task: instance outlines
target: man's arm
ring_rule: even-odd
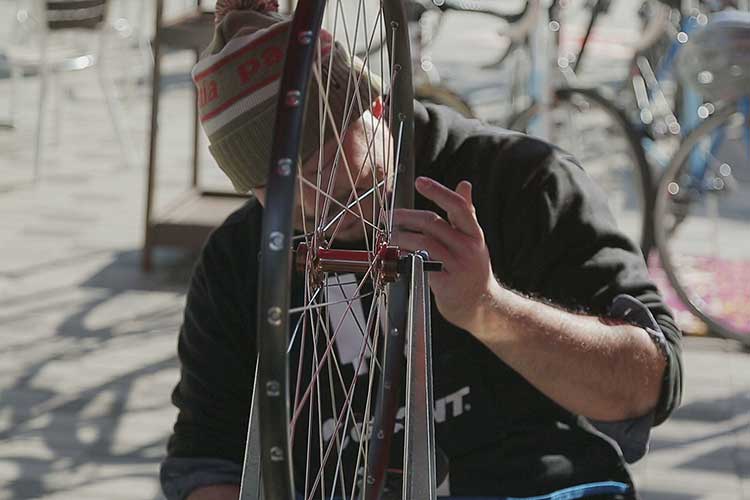
[[[597,420],[620,420],[645,414],[654,409],[658,401],[666,361],[644,329],[624,324],[607,324],[595,317],[569,313],[514,293],[500,286],[494,277],[487,246],[472,203],[471,184],[461,181],[455,192],[429,179],[419,178],[416,185],[418,192],[446,211],[447,221],[432,212],[400,209],[396,215],[398,229],[393,241],[406,250],[426,249],[432,258],[444,262],[444,272],[431,275],[431,287],[437,307],[447,320],[469,332],[551,399],[570,411]]]
[[[645,329],[627,324],[608,324],[595,317],[572,313],[513,293],[493,281],[478,313],[478,322],[472,328],[471,333],[539,390],[571,412],[601,421],[618,421],[638,417],[653,411],[658,403],[666,360]]]

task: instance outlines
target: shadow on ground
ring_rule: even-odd
[[[642,490],[639,490],[638,494],[641,500],[696,500],[701,497],[693,495],[681,493],[676,493],[662,492],[646,489]]]
[[[127,478],[156,482],[158,462],[163,455],[170,424],[169,388],[176,380],[175,338],[181,319],[183,298],[195,256],[159,255],[155,272],[146,275],[140,271],[140,251],[125,251],[114,255],[111,261],[76,286],[41,289],[26,301],[41,300],[42,307],[31,306],[26,318],[0,319],[8,327],[10,322],[53,314],[60,303],[55,301],[45,310],[43,297],[90,290],[59,322],[50,327],[53,331],[2,347],[1,352],[18,360],[0,395],[0,452],[5,469],[16,471],[0,490],[14,499],[35,498],[54,493],[58,495],[84,488],[90,483]],[[126,309],[113,322],[89,321],[92,311],[113,304],[133,305],[132,315]],[[140,422],[164,428],[160,431],[134,432],[132,438],[127,434]],[[73,264],[57,261],[43,266],[64,266]],[[33,273],[43,269],[33,268],[19,271]],[[123,431],[124,419],[132,420]],[[0,300],[0,309],[10,305]],[[24,297],[13,297],[16,303]],[[58,381],[50,373],[59,374]]]

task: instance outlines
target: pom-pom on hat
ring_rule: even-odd
[[[212,155],[238,191],[243,192],[265,185],[269,166],[279,88],[291,23],[290,17],[277,13],[278,5],[275,0],[218,0],[216,4],[216,26],[213,40],[191,73],[198,90],[199,117],[210,143],[209,148]],[[362,108],[367,109],[381,91],[376,79],[367,73],[361,60],[352,57],[322,29],[319,38],[323,82],[330,73],[331,84],[327,99],[335,123],[341,124],[348,115],[350,124],[360,116]],[[320,148],[319,91],[314,80],[309,87],[300,159],[306,160]],[[325,140],[333,139],[333,135],[328,125]],[[360,96],[354,96],[355,89]]]
[[[218,0],[215,7],[216,17],[216,24],[220,23],[221,21],[228,12],[235,10],[253,10],[261,12],[277,12],[279,7],[277,0]]]

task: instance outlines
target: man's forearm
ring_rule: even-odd
[[[570,313],[516,294],[503,288],[498,284],[489,294],[479,322],[471,333],[533,385],[550,398],[571,412],[597,420],[614,421],[641,416],[652,410],[658,402],[666,362],[644,329],[626,324],[607,324],[598,318]]]
[[[239,485],[213,485],[211,486],[202,487],[193,491],[187,498],[187,500],[237,500],[239,497],[240,489]]]

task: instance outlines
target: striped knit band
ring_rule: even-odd
[[[274,12],[261,12],[249,10],[231,10],[223,13],[210,46],[202,58],[193,69],[192,76],[198,90],[199,100],[198,104],[200,121],[210,141],[209,148],[214,158],[238,191],[243,192],[265,185],[270,158],[279,88],[291,22],[287,17]],[[343,48],[334,42],[329,32],[321,31],[318,54],[322,55],[323,79],[328,78],[329,71],[332,82],[327,98],[331,113],[336,123],[342,123],[348,114],[351,122],[359,117],[360,105],[366,109],[379,92],[366,76],[358,77],[363,64],[357,59],[352,60]],[[309,158],[319,149],[321,142],[318,86],[313,82],[309,88],[301,152],[302,160]],[[325,141],[333,137],[327,129]],[[355,88],[360,96],[353,96]],[[354,80],[359,79],[358,90]]]

